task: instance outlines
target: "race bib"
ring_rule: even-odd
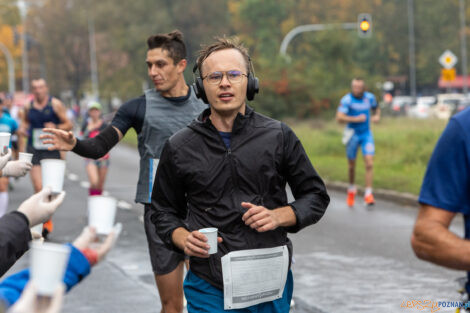
[[[151,196],[153,188],[153,185],[155,181],[156,173],[158,167],[159,161],[159,159],[149,159],[149,198],[148,198],[150,203],[151,199]]]
[[[42,128],[36,128],[32,130],[32,144],[34,149],[39,150],[47,150],[48,147],[53,146],[50,144],[44,144],[40,138],[41,135],[46,133],[42,131]]]
[[[224,289],[224,309],[226,310],[246,308],[257,304],[276,300],[282,298],[283,293],[287,277],[289,262],[289,253],[286,245],[278,247],[262,249],[244,250],[231,252],[221,258]]]

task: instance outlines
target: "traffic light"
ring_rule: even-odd
[[[362,13],[358,15],[358,23],[357,21],[358,32],[359,36],[364,38],[369,37],[371,36],[372,32],[372,18],[370,14],[366,13]]]

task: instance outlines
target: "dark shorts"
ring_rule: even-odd
[[[156,232],[155,226],[150,219],[151,215],[150,204],[145,204],[144,219],[144,223],[147,239],[149,251],[153,272],[158,275],[162,275],[167,274],[175,270],[178,265],[185,260],[185,254],[176,252],[167,248],[160,238]]]
[[[33,154],[32,163],[34,165],[40,165],[40,161],[44,159],[60,159],[60,153],[59,151],[39,150],[34,149],[32,146],[28,145],[26,150],[28,150],[25,152]]]
[[[100,169],[101,168],[108,168],[110,164],[110,160],[108,159],[101,159],[97,160],[91,159],[85,159],[85,164],[87,165],[91,163],[92,164],[93,164]]]

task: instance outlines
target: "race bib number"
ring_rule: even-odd
[[[224,290],[224,309],[226,310],[246,308],[257,304],[276,300],[282,298],[283,293],[287,277],[289,262],[289,253],[286,245],[273,248],[236,251],[231,252],[221,258],[222,266]]]

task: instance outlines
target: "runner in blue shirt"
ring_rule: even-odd
[[[337,121],[341,123],[347,123],[344,134],[343,142],[346,146],[346,151],[348,162],[348,166],[349,186],[348,190],[347,203],[349,207],[353,207],[356,193],[355,180],[355,168],[357,151],[360,145],[364,159],[366,171],[365,178],[365,183],[366,187],[364,196],[364,200],[367,205],[373,205],[375,202],[372,192],[373,172],[373,157],[375,153],[375,148],[373,136],[370,127],[370,121],[375,122],[379,122],[380,118],[380,111],[375,96],[371,93],[365,91],[365,84],[363,79],[359,78],[353,78],[351,85],[351,93],[349,93],[342,98],[336,116]],[[369,114],[372,110],[373,115]]]
[[[412,247],[418,258],[453,269],[467,271],[468,278],[470,278],[470,165],[470,109],[467,108],[452,118],[440,138],[430,159],[421,189],[419,198],[420,208],[411,240]],[[458,213],[463,214],[465,231],[465,238],[456,235],[449,230],[450,223]],[[470,283],[466,282],[466,294],[470,294]]]

